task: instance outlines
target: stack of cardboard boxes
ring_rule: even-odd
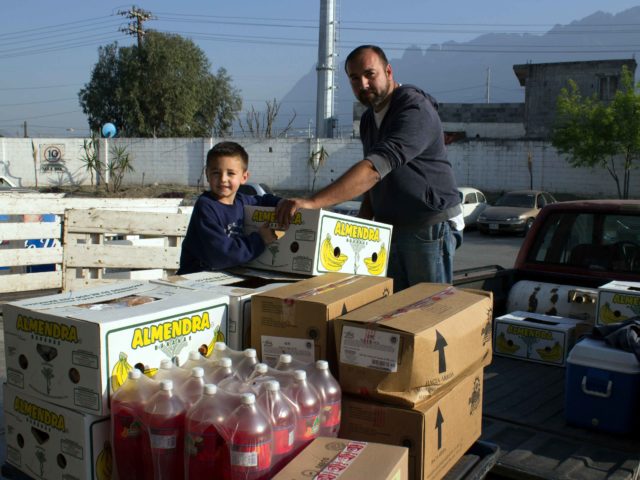
[[[178,288],[173,286],[131,281],[75,292],[36,298],[5,304],[3,309],[7,374],[7,383],[4,387],[4,413],[6,426],[7,462],[32,478],[55,479],[105,479],[111,470],[112,456],[110,442],[109,396],[124,382],[130,369],[139,364],[143,368],[157,368],[163,358],[172,358],[178,365],[185,362],[191,350],[212,348],[214,342],[226,333],[229,302],[228,297],[207,292]]]
[[[344,393],[340,437],[349,440],[409,447],[409,479],[441,479],[480,436],[482,414],[482,367],[491,361],[491,328],[492,298],[490,293],[462,290],[439,284],[421,284],[391,296],[392,279],[341,274],[327,274],[254,295],[252,299],[252,345],[267,363],[275,361],[280,353],[290,353],[296,358],[309,362],[322,358],[328,359]],[[299,468],[303,459],[295,459],[293,468]]]

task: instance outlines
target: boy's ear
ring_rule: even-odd
[[[245,170],[242,175],[240,184],[245,184],[248,180],[250,175],[248,170]]]

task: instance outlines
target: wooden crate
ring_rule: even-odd
[[[112,211],[100,209],[77,210],[73,209],[65,211],[63,255],[63,290],[66,291],[120,281],[124,278],[149,278],[148,269],[156,272],[156,278],[164,278],[175,273],[178,268],[182,241],[185,235],[190,217],[189,213],[171,213]],[[140,241],[125,240],[129,236],[138,236]]]

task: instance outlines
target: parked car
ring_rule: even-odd
[[[252,182],[248,182],[239,186],[239,192],[248,195],[263,195],[268,193],[273,194],[272,190],[267,184],[261,183]]]
[[[340,203],[328,208],[331,211],[342,214],[346,215],[357,216],[360,210],[361,201],[355,200],[351,200],[353,201],[348,201]]]
[[[521,190],[506,193],[497,200],[493,206],[490,206],[478,217],[477,224],[478,229],[483,233],[500,232],[513,232],[526,234],[532,225],[535,218],[544,206],[556,202],[555,198],[551,194],[547,192],[536,190]]]
[[[475,227],[479,216],[488,206],[488,205],[485,195],[478,189],[471,187],[459,187],[458,189],[462,205],[464,219],[466,227]]]

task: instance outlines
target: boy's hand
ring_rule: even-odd
[[[278,223],[285,226],[289,225],[298,209],[304,208],[309,209],[315,208],[313,203],[310,199],[298,198],[291,198],[289,199],[283,199],[278,202],[275,211],[276,218]]]
[[[266,246],[272,243],[280,238],[284,235],[284,230],[279,230],[273,229],[269,223],[265,223],[259,227],[258,231]]]

